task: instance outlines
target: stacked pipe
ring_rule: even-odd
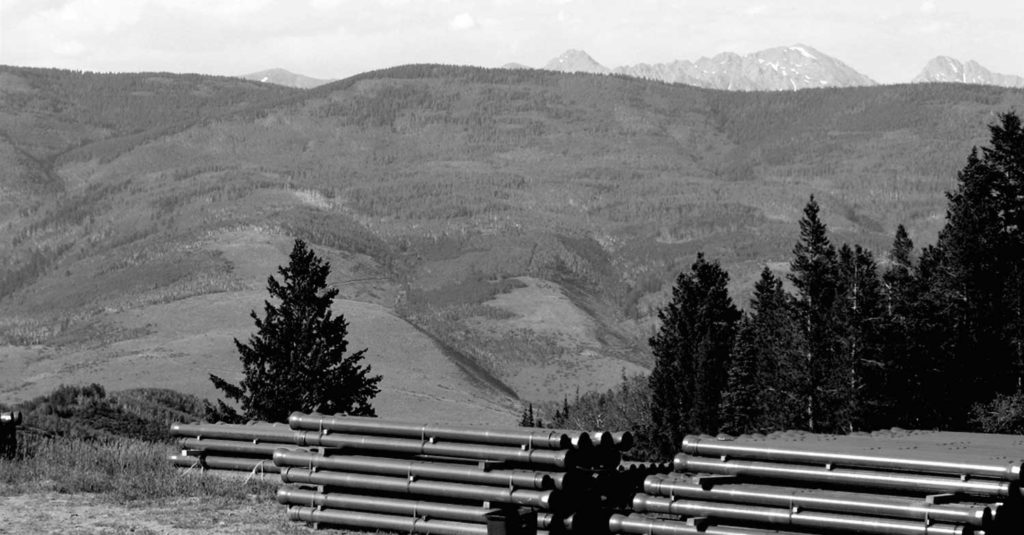
[[[625,480],[634,480],[636,485],[651,471],[667,471],[667,465],[620,467],[620,452],[633,444],[629,433],[588,432],[531,428],[485,428],[449,425],[427,425],[368,418],[295,413],[288,420],[293,431],[303,434],[298,444],[321,447],[317,452],[280,449],[272,455],[283,482],[302,486],[280,488],[277,501],[289,506],[289,519],[353,528],[384,529],[415,533],[487,534],[496,522],[528,522],[528,527],[507,525],[502,533],[550,532],[551,533],[606,533],[611,504],[625,499],[620,491]]]
[[[273,461],[274,452],[280,448],[301,449],[302,438],[286,425],[261,423],[237,424],[202,424],[198,423],[188,424],[174,423],[170,429],[171,436],[179,437],[180,454],[173,454],[168,457],[174,465],[191,469],[244,471],[259,475],[280,473]]]
[[[688,436],[683,440],[682,451],[674,458],[674,474],[649,476],[644,482],[644,492],[633,497],[634,512],[686,518],[719,526],[764,529],[782,528],[799,532],[866,533],[889,535],[952,535],[1021,533],[1024,522],[1021,504],[1021,460],[1007,460],[1007,454],[1023,455],[1020,449],[1001,451],[971,448],[954,455],[940,453],[937,448],[897,448],[890,444],[873,444],[870,437],[835,437],[794,434],[775,438],[747,437],[741,439]],[[620,530],[616,533],[640,533]]]

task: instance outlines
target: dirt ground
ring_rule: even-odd
[[[287,520],[284,506],[264,500],[243,503],[187,498],[158,503],[154,502],[128,505],[115,504],[103,496],[82,494],[33,493],[13,496],[0,496],[0,534],[25,535],[44,534],[91,535],[95,534],[108,535],[130,534],[135,535],[184,535],[205,534],[230,535],[253,534],[296,534],[366,535],[342,530],[313,530],[302,523],[293,523]]]

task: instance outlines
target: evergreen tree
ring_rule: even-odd
[[[781,281],[765,266],[755,287],[751,305],[751,314],[743,320],[736,336],[732,365],[729,372],[728,385],[722,400],[722,431],[733,434],[776,431],[802,426],[802,363],[805,352],[804,340],[795,316],[792,299],[783,289]]]
[[[377,386],[382,377],[370,375],[370,367],[361,365],[366,349],[347,355],[347,323],[342,315],[332,316],[331,305],[338,292],[335,288],[327,289],[326,280],[331,266],[314,254],[302,240],[296,240],[287,266],[278,267],[281,283],[271,275],[268,279],[267,288],[271,296],[280,302],[276,306],[265,300],[263,319],[251,311],[258,332],[251,335],[247,344],[234,340],[242,361],[244,378],[238,386],[212,374],[209,379],[230,399],[240,403],[244,418],[278,422],[285,421],[292,411],[317,412],[375,416],[370,400],[380,391]],[[208,407],[210,417],[228,420],[239,419],[239,414],[222,400],[218,400],[218,408]]]
[[[1010,394],[1021,388],[1024,370],[1024,219],[1024,130],[1017,115],[1010,113],[1000,116],[1000,122],[990,127],[992,146],[972,151],[964,168],[959,174],[957,189],[948,194],[949,202],[946,225],[940,233],[936,255],[942,261],[935,273],[931,297],[939,302],[940,321],[944,324],[946,371],[951,376],[943,383],[952,383],[956,378],[958,388],[948,394],[955,415],[950,425],[961,427],[966,424],[966,409],[973,404],[989,401],[996,393]]]
[[[827,228],[819,217],[819,206],[812,195],[799,222],[800,238],[794,249],[794,257],[789,278],[797,290],[797,309],[799,313],[802,331],[807,344],[804,359],[805,378],[803,382],[804,414],[804,428],[813,431],[831,431],[821,425],[831,418],[821,405],[829,405],[824,379],[834,370],[832,355],[833,347],[832,317],[836,294],[837,265],[836,250],[827,237]]]
[[[873,429],[885,425],[889,410],[883,381],[891,366],[889,352],[884,350],[884,305],[881,282],[873,255],[859,245],[852,247],[843,244],[838,257],[837,297],[834,318],[833,360],[836,368],[825,377],[829,392],[828,399],[832,401],[833,428],[849,432],[858,429]]]
[[[680,274],[672,291],[672,300],[657,313],[662,324],[660,330],[649,340],[655,359],[655,366],[649,380],[652,393],[651,414],[654,429],[662,430],[657,447],[664,453],[675,452],[684,434],[688,432],[716,432],[719,426],[718,413],[722,391],[725,387],[729,365],[729,356],[740,314],[727,292],[728,275],[717,262],[707,262],[701,252],[689,273]]]

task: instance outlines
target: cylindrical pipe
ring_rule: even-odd
[[[851,515],[841,515],[809,511],[798,511],[791,508],[772,508],[741,504],[737,505],[666,498],[637,494],[633,500],[633,511],[696,517],[700,517],[763,524],[788,526],[818,530],[832,530],[881,535],[961,535],[972,533],[970,527],[948,524],[928,524],[920,522]]]
[[[684,454],[677,454],[674,459],[674,467],[677,472],[687,472],[717,474],[808,483],[839,485],[920,493],[954,493],[985,497],[1007,497],[1019,491],[1014,484],[1006,482],[978,480],[964,480],[956,478],[899,473],[840,469],[830,470],[825,468],[746,461],[724,461],[713,459],[688,457]]]
[[[301,432],[297,432],[284,425],[269,424],[257,425],[225,424],[187,424],[175,423],[171,425],[170,432],[171,436],[190,437],[204,439],[221,439],[242,441],[269,442],[300,445]]]
[[[607,526],[611,534],[662,535],[696,535],[700,534],[713,535],[787,535],[784,532],[726,526],[708,526],[703,529],[699,529],[695,526],[679,521],[648,518],[637,514],[626,516],[619,514],[612,514]]]
[[[197,467],[209,469],[241,471],[263,473],[279,473],[280,469],[268,459],[256,459],[222,456],[205,456],[201,458],[184,455],[171,454],[167,457],[175,466],[188,468]]]
[[[0,422],[10,425],[17,426],[22,423],[22,415],[21,411],[14,411],[10,412],[0,412]]]
[[[286,483],[302,483],[403,494],[477,500],[528,506],[546,510],[564,510],[564,499],[562,494],[554,490],[543,491],[523,489],[513,489],[460,483],[442,482],[360,474],[333,472],[317,472],[306,469],[294,468],[281,468],[282,481]]]
[[[481,444],[525,447],[541,449],[564,449],[572,447],[574,440],[582,448],[590,445],[589,439],[582,439],[587,433],[579,431],[572,434],[555,430],[536,428],[485,428],[466,426],[406,423],[367,417],[318,415],[295,412],[289,416],[289,425],[294,429],[317,430],[327,430],[335,432],[364,435],[443,440]]]
[[[271,459],[276,450],[284,448],[297,448],[297,446],[287,444],[240,441],[213,439],[184,438],[179,440],[179,445],[182,449],[229,453],[243,455],[259,456]]]
[[[417,516],[423,518],[434,518],[472,523],[485,523],[485,514],[492,509],[477,506],[448,504],[425,501],[339,493],[320,493],[314,490],[282,487],[277,490],[276,498],[280,504],[345,510],[409,516]]]
[[[381,475],[416,477],[437,480],[541,490],[554,488],[554,483],[551,477],[543,473],[525,470],[495,470],[485,471],[474,465],[406,460],[353,455],[323,456],[303,451],[282,449],[273,453],[274,463],[279,466],[304,467],[343,472],[351,472]]]
[[[310,507],[293,506],[288,508],[288,520],[323,523],[345,527],[385,530],[407,533],[428,533],[432,535],[487,535],[487,526],[483,524],[473,524],[441,520],[424,520],[416,517],[406,516],[398,516],[361,512],[334,510],[330,509],[320,510]]]
[[[739,485],[717,485],[705,487],[688,480],[663,476],[648,476],[644,481],[643,490],[649,494],[677,498],[764,506],[791,507],[834,513],[848,513],[963,524],[979,527],[989,524],[992,512],[988,507],[979,505],[953,504],[932,505],[921,499],[859,493],[815,490],[811,492],[805,489],[743,484]]]
[[[440,443],[403,438],[338,434],[323,434],[318,431],[299,431],[281,426],[260,426],[213,424],[172,424],[171,435],[190,437],[279,443],[304,447],[317,446],[336,448],[348,448],[366,451],[438,456],[517,463],[564,468],[576,467],[581,453],[573,450],[526,449],[519,447],[487,445],[454,442]]]
[[[820,447],[789,443],[784,445],[748,444],[738,441],[723,441],[688,435],[683,439],[681,452],[696,456],[709,457],[726,457],[739,459],[778,462],[788,462],[883,470],[891,470],[920,473],[948,474],[972,477],[985,477],[1008,481],[1020,481],[1023,461],[1017,460],[1000,463],[975,463],[952,460],[943,460],[922,458],[909,455],[876,454],[868,452],[846,453],[825,450]]]

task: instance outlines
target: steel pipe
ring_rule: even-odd
[[[1019,494],[1019,488],[1014,484],[1000,481],[966,480],[955,478],[901,473],[822,468],[749,461],[726,461],[689,457],[684,454],[677,454],[674,459],[674,467],[677,472],[687,472],[731,475],[751,478],[846,486],[928,494],[955,493],[988,498],[1003,497]]]
[[[304,467],[343,472],[353,472],[380,475],[403,476],[436,480],[540,490],[555,488],[553,479],[545,473],[523,470],[495,470],[485,471],[478,466],[452,463],[430,462],[353,455],[323,456],[303,451],[282,449],[272,453],[274,462],[277,466]]]
[[[228,453],[243,455],[260,456],[270,460],[275,451],[284,448],[289,448],[293,449],[298,447],[290,444],[269,443],[212,439],[182,438],[178,443],[183,450],[193,450]]]
[[[283,425],[251,425],[229,424],[187,424],[173,423],[170,428],[171,436],[190,437],[201,439],[220,439],[241,441],[266,442],[301,445],[301,432],[297,432]]]
[[[337,416],[297,413],[289,415],[289,424],[293,429],[316,430],[325,430],[342,433],[409,438],[445,440],[449,441],[493,445],[526,447],[541,449],[565,449],[573,447],[582,448],[589,447],[591,443],[587,433],[580,431],[574,432],[535,428],[485,428],[465,426],[407,423],[368,417]]]
[[[993,517],[989,507],[980,505],[952,504],[935,505],[926,503],[923,499],[845,492],[740,484],[725,484],[706,487],[691,481],[664,476],[649,476],[644,481],[643,489],[645,493],[666,497],[761,506],[788,507],[835,513],[848,513],[970,525],[976,527],[988,525]]]
[[[688,435],[683,439],[681,452],[696,456],[718,457],[777,462],[787,462],[882,470],[893,470],[906,472],[956,475],[999,479],[1003,481],[1020,481],[1023,461],[1017,460],[1000,463],[976,463],[951,460],[929,459],[907,455],[876,454],[868,452],[843,453],[812,446],[789,443],[784,446],[777,445],[747,444],[737,441],[725,441],[704,438],[694,435]]]
[[[433,518],[483,524],[486,520],[484,515],[492,509],[477,506],[448,504],[425,501],[338,493],[321,493],[314,490],[282,487],[277,490],[276,498],[278,502],[285,505],[293,505],[397,515],[416,516],[425,519]]]
[[[441,443],[401,438],[339,434],[323,434],[317,431],[294,430],[280,426],[257,426],[214,424],[172,424],[171,435],[188,437],[266,442],[289,444],[302,447],[317,446],[333,448],[349,448],[359,450],[417,455],[427,455],[518,463],[559,468],[569,468],[577,466],[582,452],[567,450],[524,449],[520,447],[485,445],[453,442]]]
[[[653,519],[636,514],[631,514],[627,516],[619,514],[612,514],[608,523],[609,532],[613,534],[660,535],[695,535],[699,534],[714,535],[787,535],[784,532],[726,526],[707,526],[702,529],[684,522],[671,520]]]
[[[249,459],[236,457],[214,456],[192,457],[192,456],[172,454],[167,457],[175,466],[188,468],[197,467],[208,469],[227,470],[264,473],[279,473],[280,469],[267,459]]]
[[[432,535],[487,535],[487,526],[483,524],[474,524],[442,520],[425,520],[410,516],[397,516],[373,513],[336,510],[330,509],[320,510],[310,507],[293,506],[288,508],[288,520],[320,523],[355,528],[386,530],[407,533],[428,533]]]
[[[22,413],[19,411],[13,411],[11,412],[0,412],[0,424],[5,425],[10,425],[17,426],[22,423]]]
[[[946,524],[929,524],[922,522],[878,518],[865,516],[843,515],[800,510],[793,508],[774,508],[754,506],[746,504],[738,505],[675,499],[638,494],[633,498],[633,511],[717,519],[762,524],[787,526],[817,530],[831,530],[880,535],[966,535],[974,532],[969,526]]]
[[[362,474],[331,472],[319,472],[300,468],[286,467],[280,469],[282,481],[286,483],[301,483],[413,495],[475,500],[528,506],[551,511],[566,509],[564,495],[555,490],[543,490],[516,489],[459,483],[419,480]]]

